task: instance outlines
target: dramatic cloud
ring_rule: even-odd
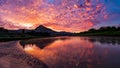
[[[76,32],[87,30],[92,27],[96,25],[101,23],[103,21],[108,20],[109,15],[112,11],[113,10],[109,9],[111,5],[111,4],[108,4],[107,6],[108,1],[106,0],[0,0],[0,15],[1,19],[0,20],[3,22],[0,22],[0,25],[2,25],[2,27],[15,29],[19,28],[23,29],[24,28],[29,29],[33,29],[40,25],[44,25],[55,30],[65,31]],[[119,5],[114,5],[116,6],[120,5],[118,4]],[[113,4],[115,3],[111,3]]]

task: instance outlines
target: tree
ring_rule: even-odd
[[[3,28],[0,28],[0,32],[4,33],[8,32],[8,30]]]
[[[87,31],[92,32],[96,31],[97,30],[93,28]]]
[[[117,30],[120,31],[120,27],[118,27]]]

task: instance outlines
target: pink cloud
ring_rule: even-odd
[[[97,1],[81,0],[80,1],[76,0],[56,0],[52,3],[50,3],[46,0],[30,0],[28,3],[27,0],[19,0],[21,1],[15,0],[5,0],[7,1],[6,4],[2,5],[2,7],[0,7],[0,15],[2,20],[8,21],[10,21],[6,23],[9,25],[3,27],[18,28],[27,28],[26,24],[27,25],[32,26],[32,24],[34,29],[36,26],[33,25],[44,25],[48,27],[50,27],[56,30],[61,30],[73,32],[77,32],[86,30],[99,23],[100,23],[100,21],[104,19],[106,14],[105,9],[105,5]],[[13,25],[10,25],[11,24]]]

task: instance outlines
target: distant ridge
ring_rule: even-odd
[[[41,35],[50,36],[65,36],[74,35],[72,33],[68,32],[58,32],[46,27],[42,25],[38,26],[36,29],[32,30],[26,29],[12,30],[8,30],[3,28],[0,29],[0,33],[6,33],[7,35],[7,33],[20,34],[26,34],[36,36],[43,36]]]

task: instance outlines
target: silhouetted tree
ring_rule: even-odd
[[[97,30],[101,31],[104,31],[105,29],[105,27],[102,27]]]
[[[9,32],[8,31],[7,29],[1,28],[0,27],[0,32],[5,33]]]
[[[113,26],[112,27],[108,26],[109,27],[102,27],[97,30],[100,31],[110,31],[117,30],[117,28]]]
[[[118,29],[114,26],[110,28],[112,29],[110,30],[116,30]]]
[[[87,31],[92,32],[96,31],[97,30],[93,28]]]
[[[120,27],[119,27],[116,29],[120,31]]]

